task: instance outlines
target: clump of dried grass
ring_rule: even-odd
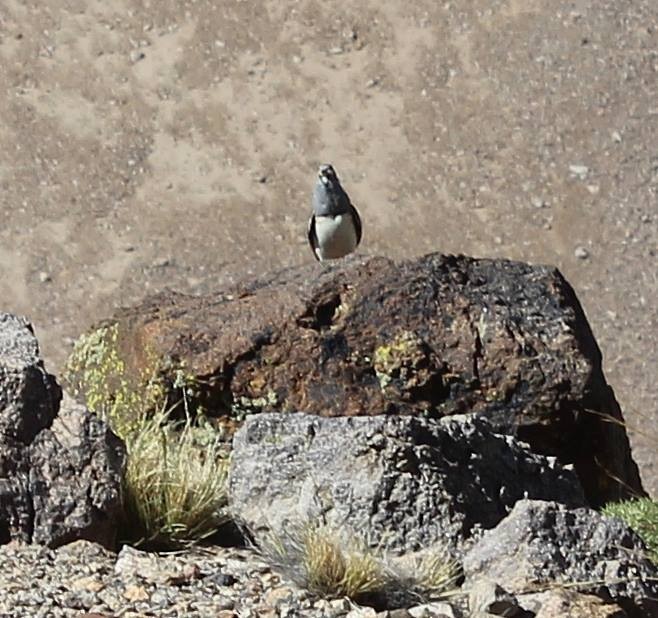
[[[283,536],[275,536],[272,532],[259,540],[259,547],[266,560],[298,585],[323,598],[337,598],[346,597],[357,603],[389,608],[396,606],[438,599],[453,593],[460,575],[459,565],[443,550],[429,551],[421,557],[405,560],[394,560],[354,539],[346,539],[345,535],[322,524],[307,522],[290,526]]]

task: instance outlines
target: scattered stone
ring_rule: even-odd
[[[584,165],[580,165],[574,164],[569,166],[569,170],[571,174],[578,177],[582,180],[586,178],[589,172],[589,168]]]
[[[411,615],[407,609],[401,608],[400,609],[388,610],[381,612],[377,615],[377,618],[411,618]]]
[[[300,413],[290,414],[263,413],[249,416],[235,436],[229,472],[229,505],[234,517],[245,524],[257,538],[263,533],[283,539],[290,527],[322,519],[330,528],[345,531],[347,546],[355,540],[350,535],[366,539],[369,545],[403,554],[430,549],[459,548],[476,530],[493,527],[504,518],[517,500],[527,496],[581,507],[586,502],[574,470],[561,467],[555,459],[534,454],[514,438],[494,433],[488,421],[470,416],[452,416],[438,420],[401,416],[325,418]]]
[[[167,578],[167,583],[177,586],[181,586],[190,584],[194,580],[201,578],[201,572],[197,564],[187,564],[182,570],[172,575]]]
[[[501,616],[512,617],[518,615],[521,611],[518,603],[514,596],[509,593],[503,588],[494,582],[486,579],[481,579],[472,584],[469,589],[469,608],[473,615],[486,614]]]
[[[136,63],[145,58],[145,53],[140,49],[134,49],[130,52],[129,56],[131,63],[135,64]]]
[[[573,589],[555,587],[547,591],[533,594],[519,595],[518,600],[521,606],[536,618],[627,618],[628,614],[618,605],[613,603],[608,603],[596,596],[589,594],[583,594]]]
[[[461,614],[457,613],[454,607],[448,603],[444,602],[435,602],[416,606],[408,609],[408,614],[413,618],[458,618]]]
[[[377,614],[376,610],[370,607],[355,607],[346,614],[345,618],[376,618]]]
[[[586,248],[582,246],[577,246],[574,252],[575,257],[582,260],[585,260],[589,258],[589,252]]]
[[[658,616],[658,567],[646,558],[646,548],[637,535],[620,520],[606,517],[593,510],[585,508],[570,510],[557,503],[522,500],[496,528],[485,532],[465,556],[463,564],[467,585],[473,585],[483,577],[493,581],[504,582],[507,589],[514,594],[526,592],[533,587],[545,585],[556,586],[560,584],[577,585],[581,590],[618,603],[631,617]]]
[[[52,277],[51,276],[48,272],[42,271],[40,271],[38,277],[40,282],[43,283],[48,283],[52,281]]]
[[[150,595],[143,586],[132,585],[128,585],[123,593],[125,598],[129,601],[134,602],[143,601],[147,601],[150,599]]]
[[[329,601],[329,606],[335,611],[341,612],[345,612],[349,611],[352,607],[352,603],[348,599],[344,598],[339,598],[341,599],[336,599]]]

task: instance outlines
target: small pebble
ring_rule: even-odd
[[[136,49],[131,51],[129,56],[130,60],[133,64],[136,63],[145,58],[145,56],[144,52],[138,49]]]
[[[40,282],[43,283],[48,283],[52,281],[52,278],[50,274],[44,271],[40,271],[38,277]]]
[[[581,246],[580,246],[575,249],[574,254],[576,258],[583,260],[589,258],[589,251],[585,248]]]
[[[589,172],[589,168],[584,165],[573,164],[569,166],[569,170],[572,174],[581,178],[582,180],[586,177]]]

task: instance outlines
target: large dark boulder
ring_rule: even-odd
[[[71,402],[60,410],[61,390],[53,376],[48,374],[39,355],[38,343],[28,322],[12,315],[0,314],[0,543],[17,540],[55,546],[77,539],[94,540],[109,546],[114,543],[120,512],[120,489],[124,452],[123,444],[100,419],[93,416],[83,407]]]
[[[518,595],[535,592],[564,585],[577,588],[618,604],[631,616],[639,618],[658,617],[658,567],[648,559],[646,547],[639,537],[621,520],[606,517],[589,508],[571,509],[556,503],[528,500],[518,502],[510,514],[495,528],[484,533],[482,537],[467,553],[463,562],[467,588],[482,578],[502,583],[507,591]],[[532,607],[532,597],[525,602]],[[520,604],[524,606],[523,597],[518,597]]]
[[[520,499],[527,497],[557,501],[570,506],[584,506],[585,498],[575,473],[557,464],[555,459],[535,454],[512,437],[495,434],[487,420],[461,415],[434,420],[407,416],[324,418],[312,415],[263,413],[249,416],[235,436],[229,472],[229,503],[232,514],[257,536],[283,538],[290,527],[320,522],[332,529],[345,531],[347,541],[358,537],[374,547],[407,554],[434,547],[457,553],[476,532],[496,526]]]
[[[133,381],[152,374],[154,357],[163,373],[178,367],[199,386],[195,403],[219,418],[231,431],[247,412],[302,411],[322,416],[358,416],[387,414],[443,416],[468,412],[488,417],[497,431],[519,436],[538,453],[556,455],[563,464],[573,463],[592,506],[644,493],[632,458],[621,412],[601,369],[601,355],[581,307],[571,287],[555,268],[505,261],[432,254],[419,259],[395,263],[385,258],[351,258],[332,268],[313,265],[290,269],[205,297],[192,297],[168,292],[149,298],[142,305],[121,311],[109,324],[114,328],[117,357]]]

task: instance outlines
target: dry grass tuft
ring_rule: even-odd
[[[284,537],[276,537],[272,534],[259,542],[261,552],[267,560],[298,585],[323,598],[337,598],[346,597],[357,603],[389,608],[423,601],[436,600],[453,592],[460,575],[459,565],[445,552],[438,551],[405,562],[391,561],[354,539],[345,540],[344,536],[324,525],[308,523],[290,526]],[[354,549],[346,550],[346,545]]]
[[[226,482],[228,463],[222,444],[211,428],[204,430],[187,423],[175,424],[169,421],[167,415],[163,413],[143,421],[140,428],[133,431],[126,438],[128,457],[124,480],[124,503],[127,522],[126,533],[137,543],[168,547],[179,547],[212,535],[226,520]]]

